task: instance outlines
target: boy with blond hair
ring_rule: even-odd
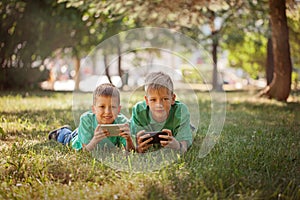
[[[173,87],[173,83],[169,75],[162,72],[153,72],[146,76],[145,83],[145,88],[146,94],[144,97],[145,100],[136,104],[132,109],[131,130],[132,135],[136,138],[137,147],[136,148],[137,152],[142,153],[147,151],[154,144],[150,144],[153,139],[147,132],[160,131],[167,133],[167,135],[159,135],[159,138],[161,138],[159,146],[173,149],[184,153],[192,143],[192,132],[190,122],[190,114],[186,105],[176,100],[176,96]]]

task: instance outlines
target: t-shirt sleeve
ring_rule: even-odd
[[[124,115],[120,113],[116,119],[115,118],[114,124],[124,124],[129,123],[129,122],[128,118]]]
[[[190,113],[186,105],[182,104],[176,111],[175,114],[178,119],[176,131],[175,136],[176,140],[181,141],[187,141],[189,147],[191,145],[193,140],[192,135],[192,133],[190,125]]]
[[[139,120],[146,118],[142,116],[142,112],[140,111],[139,110],[139,104],[136,104],[132,109],[132,113],[130,125],[131,133],[135,138],[136,136],[136,134],[140,131],[146,129],[143,126],[143,125],[142,121]]]
[[[146,130],[147,118],[146,113],[147,115],[147,111],[142,102],[138,102],[132,109],[132,113],[130,121],[130,128],[131,134],[133,141],[135,144],[136,146],[136,136],[138,132],[142,130]]]
[[[76,130],[77,134],[72,140],[72,148],[76,150],[81,150],[82,148],[82,144],[79,142],[78,137],[78,129],[76,129],[75,131],[74,129],[74,133]]]
[[[122,145],[125,149],[126,147],[126,139],[122,137],[119,136],[119,144],[117,144],[121,147]]]
[[[92,117],[91,117],[88,115],[84,115],[80,117],[80,121],[78,129],[78,141],[82,144],[87,144],[92,140],[94,133],[93,122]]]

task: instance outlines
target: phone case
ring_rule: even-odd
[[[160,139],[159,135],[168,135],[168,133],[161,131],[158,131],[154,132],[145,132],[145,134],[150,134],[150,137],[148,137],[144,139],[143,138],[143,142],[151,137],[154,139],[147,144],[160,144],[160,141],[167,141],[167,139],[161,138]]]

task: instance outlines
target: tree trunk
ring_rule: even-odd
[[[76,54],[74,58],[75,62],[75,85],[74,89],[75,91],[79,91],[80,77],[80,59],[78,55]]]
[[[291,87],[291,78],[292,66],[290,56],[290,51],[288,35],[288,28],[287,24],[286,11],[285,0],[269,0],[270,14],[271,23],[272,27],[272,40],[274,60],[274,76],[272,81],[264,90],[260,96],[266,96],[269,98],[273,98],[279,101],[286,101],[290,93]]]
[[[218,78],[217,62],[218,62],[217,52],[218,44],[218,32],[212,32],[212,49],[213,65],[213,71],[212,84],[213,90],[218,91],[222,91],[222,86],[219,81]]]
[[[218,78],[217,61],[218,63],[217,51],[219,43],[219,33],[220,29],[217,29],[215,21],[216,19],[216,14],[214,11],[210,10],[209,12],[210,12],[209,24],[211,32],[212,46],[212,51],[213,65],[212,84],[212,89],[215,91],[222,91],[222,86],[219,81]]]
[[[112,83],[109,73],[109,68],[108,63],[107,56],[108,55],[104,54],[104,63],[105,67],[104,65],[105,69],[105,74],[107,77],[109,82]]]
[[[269,84],[271,83],[273,79],[274,67],[274,58],[273,53],[272,40],[269,36],[267,43],[267,54],[266,71],[266,77],[267,85],[271,85]]]
[[[123,76],[122,63],[121,51],[120,42],[118,45],[118,74],[120,77],[121,78]]]

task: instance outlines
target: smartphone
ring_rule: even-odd
[[[121,127],[125,125],[123,124],[102,124],[100,125],[102,129],[106,129],[109,133],[109,136],[119,136],[120,130]]]
[[[156,131],[154,132],[145,132],[145,134],[150,134],[150,136],[146,138],[145,138],[141,141],[144,142],[144,141],[149,139],[151,137],[154,139],[152,140],[147,144],[160,144],[160,141],[166,141],[168,140],[164,138],[160,138],[159,135],[168,135],[168,133],[166,132],[160,131]]]

